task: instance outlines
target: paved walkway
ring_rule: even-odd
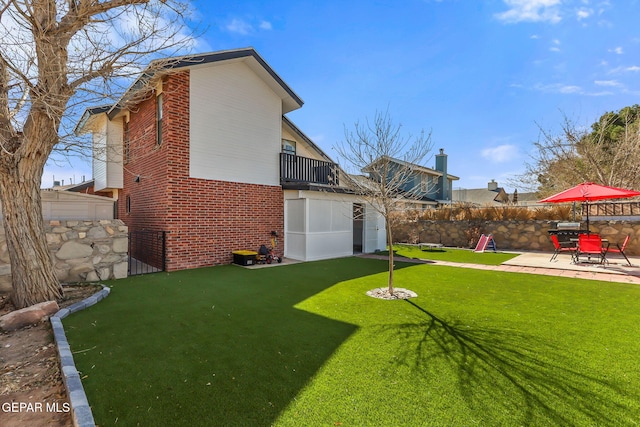
[[[640,257],[629,257],[633,266],[629,267],[623,259],[612,259],[607,266],[583,264],[572,264],[569,254],[560,254],[554,262],[549,261],[551,253],[544,253],[526,252],[498,266],[463,263],[459,263],[444,261],[412,259],[396,256],[397,261],[431,264],[474,269],[524,273],[546,275],[604,281],[636,284],[640,285]],[[365,254],[361,257],[381,259],[387,259],[387,256],[371,254]]]

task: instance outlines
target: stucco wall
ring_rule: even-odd
[[[493,234],[498,250],[510,250],[553,251],[553,246],[550,240],[548,230],[554,227],[555,222],[549,221],[432,221],[421,220],[413,222],[407,222],[395,225],[394,230],[394,242],[404,242],[415,243],[420,242],[441,243],[448,246],[469,248],[476,244],[479,234]],[[590,226],[591,231],[609,240],[611,244],[622,243],[626,235],[630,235],[631,239],[625,252],[629,255],[640,255],[640,221],[591,221]]]
[[[45,222],[46,238],[58,278],[62,282],[74,282],[93,281],[123,278],[127,277],[128,259],[128,227],[120,220],[50,220]],[[11,270],[4,230],[0,225],[0,292],[8,292],[11,288]]]

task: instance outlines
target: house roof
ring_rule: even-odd
[[[349,174],[348,177],[353,182],[355,187],[358,188],[364,189],[369,191],[377,189],[377,183],[367,176],[363,175],[357,175]],[[431,204],[436,204],[437,201],[424,195],[419,195],[411,194],[401,189],[396,189],[395,192],[399,198],[405,198],[411,202],[427,202]]]
[[[110,120],[113,118],[131,103],[137,102],[142,94],[149,90],[149,83],[153,81],[155,77],[177,69],[199,67],[209,64],[226,61],[242,61],[258,75],[282,99],[283,114],[299,108],[305,103],[282,79],[252,47],[220,51],[207,53],[166,58],[151,61],[147,67],[115,104],[109,106],[91,107],[86,109],[75,130],[77,134],[82,133],[84,127],[91,116],[106,112]]]
[[[411,163],[385,155],[379,158],[365,167],[362,171],[367,173],[371,167],[382,159],[387,159],[392,162],[398,163],[404,167],[409,167],[413,170],[420,172],[426,173],[430,175],[437,176],[439,177],[444,175],[443,172],[416,164]],[[447,177],[451,180],[459,180],[460,178],[447,172]]]
[[[486,188],[476,189],[463,189],[453,190],[452,195],[452,201],[457,202],[470,203],[480,205],[502,205],[509,201],[509,196],[501,186],[496,190],[490,190]]]

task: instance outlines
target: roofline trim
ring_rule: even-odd
[[[187,55],[162,59],[153,60],[149,64],[136,80],[107,112],[109,119],[113,119],[122,109],[123,105],[139,90],[143,88],[153,77],[165,70],[173,70],[217,62],[251,57],[255,59],[278,85],[301,107],[305,103],[284,81],[263,58],[259,55],[255,49],[251,47],[192,55]]]

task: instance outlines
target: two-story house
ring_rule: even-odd
[[[353,212],[370,211],[341,185],[339,167],[284,115],[301,107],[304,103],[253,48],[245,48],[153,61],[116,104],[87,109],[76,128],[77,133],[91,133],[93,139],[95,192],[117,198],[118,215],[132,230],[163,230],[166,236],[165,266],[168,271],[229,263],[232,259],[232,250],[256,249],[262,244],[268,244],[272,230],[279,234],[277,253],[294,259],[311,260],[350,255],[359,250],[372,251],[386,248],[384,222],[375,215],[354,216]]]
[[[435,156],[435,165],[434,169],[390,157],[380,158],[363,169],[370,179],[381,182],[383,171],[387,171],[385,180],[392,185],[394,190],[397,190],[399,201],[405,200],[407,207],[423,209],[436,206],[443,203],[450,204],[453,191],[453,181],[460,179],[456,176],[448,173],[448,156],[442,148]]]

